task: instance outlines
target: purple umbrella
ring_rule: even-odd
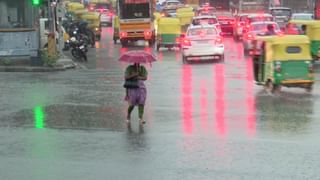
[[[156,57],[152,54],[145,51],[139,50],[132,50],[134,51],[129,51],[120,56],[119,61],[130,63],[150,63],[156,61]]]

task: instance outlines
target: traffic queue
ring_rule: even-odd
[[[309,93],[312,89],[314,81],[314,75],[313,64],[318,61],[320,54],[320,22],[312,19],[311,14],[303,13],[291,14],[290,9],[286,8],[271,8],[269,12],[232,14],[229,12],[218,11],[213,7],[208,4],[199,5],[185,5],[177,0],[168,0],[163,2],[161,7],[157,6],[156,11],[152,11],[153,9],[149,0],[143,0],[139,1],[138,9],[132,10],[133,7],[137,7],[136,1],[126,0],[119,0],[116,10],[117,14],[113,14],[112,22],[113,26],[113,40],[115,44],[120,42],[122,47],[126,47],[131,43],[140,40],[146,41],[150,47],[155,47],[155,51],[163,51],[175,48],[180,50],[183,63],[195,62],[206,60],[221,62],[225,60],[225,50],[224,37],[229,35],[234,38],[235,43],[242,42],[243,54],[248,57],[252,57],[253,61],[254,76],[257,84],[262,85],[271,92],[276,92],[280,90],[281,86],[292,87],[300,87],[305,88]],[[98,12],[104,12],[105,10],[99,8]],[[82,13],[75,11],[76,15]],[[92,21],[90,27],[94,27]],[[99,24],[98,28],[101,28],[101,24]],[[94,31],[97,37],[98,33]],[[82,15],[83,18],[87,17]]]

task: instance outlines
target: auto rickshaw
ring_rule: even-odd
[[[307,92],[311,92],[314,82],[314,76],[313,63],[312,58],[310,54],[310,42],[308,37],[304,35],[285,35],[281,36],[265,36],[257,37],[254,50],[260,52],[254,54],[253,59],[254,78],[258,85],[264,85],[267,90],[273,93],[274,92],[280,91],[281,86],[290,87],[298,87],[305,88]]]
[[[67,6],[67,11],[69,12],[73,12],[77,10],[81,10],[85,9],[85,6],[83,4],[75,2],[70,2],[72,3],[68,3]]]
[[[305,35],[307,35],[308,36],[310,40],[311,54],[313,59],[316,60],[320,60],[320,21],[318,20],[292,20],[288,22],[291,24],[301,25],[299,26],[305,25],[306,29]]]
[[[117,43],[117,39],[118,40],[120,39],[119,34],[119,24],[120,26],[119,22],[119,18],[118,16],[114,16],[113,23],[113,30],[114,28],[113,35],[113,40],[115,45]]]
[[[192,20],[192,19],[195,15],[195,14],[192,7],[181,7],[183,8],[179,8],[176,10],[177,18],[179,18],[181,27],[182,27],[182,31],[185,32],[188,26],[191,24]]]
[[[90,12],[83,14],[81,17],[81,19],[88,22],[88,28],[90,28],[95,34],[97,40],[100,40],[101,36],[101,28],[100,17],[100,13],[94,12]]]
[[[181,29],[180,22],[178,18],[171,18],[163,17],[158,20],[157,42],[157,46],[156,47],[158,52],[160,48],[161,47],[166,47],[170,49],[170,48],[175,47],[180,47],[179,38],[181,34]]]

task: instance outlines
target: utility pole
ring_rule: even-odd
[[[48,0],[48,14],[49,28],[49,32],[50,30],[48,37],[48,55],[51,56],[55,56],[57,53],[56,36],[56,23],[55,12],[56,2],[57,4],[56,0]]]

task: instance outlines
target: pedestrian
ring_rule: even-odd
[[[267,27],[267,32],[265,34],[266,36],[270,36],[278,34],[275,32],[274,25],[272,24],[268,24]]]
[[[304,24],[301,26],[301,30],[300,35],[306,35],[307,26]]]
[[[139,121],[141,125],[145,124],[145,120],[143,118],[144,108],[146,99],[147,91],[144,82],[147,78],[148,73],[145,67],[141,65],[138,63],[134,63],[133,65],[129,65],[126,69],[125,74],[125,78],[126,82],[129,81],[133,82],[132,81],[136,83],[136,87],[132,86],[126,86],[125,82],[126,94],[125,100],[128,101],[127,118],[126,122],[130,125],[131,119],[131,114],[135,106],[138,106],[138,111]]]

